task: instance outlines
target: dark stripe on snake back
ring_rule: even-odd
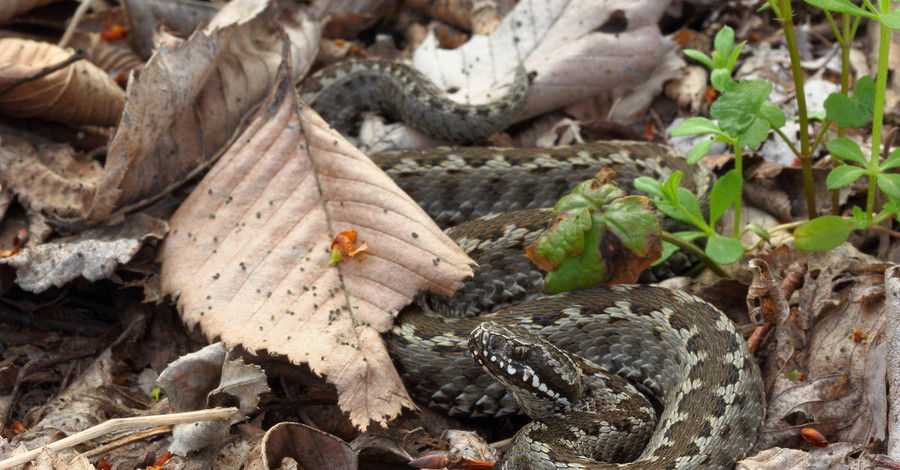
[[[524,69],[518,66],[513,81],[506,93],[491,103],[479,105],[464,104],[448,99],[444,92],[417,70],[401,62],[370,60],[346,60],[326,67],[304,80],[300,86],[300,96],[331,125],[342,132],[348,133],[361,111],[381,110],[432,136],[453,141],[470,141],[486,137],[507,128],[521,111],[525,104],[529,87],[529,81]]]

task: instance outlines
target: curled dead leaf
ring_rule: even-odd
[[[73,125],[90,124],[104,126],[115,125],[122,113],[125,103],[125,93],[104,71],[91,63],[83,60],[77,61],[47,75],[39,77],[44,69],[68,61],[74,52],[48,43],[12,38],[0,39],[0,91],[0,109],[7,114],[19,117],[35,117]]]

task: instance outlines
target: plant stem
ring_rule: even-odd
[[[734,238],[740,240],[741,228],[741,217],[742,195],[742,191],[735,200],[734,207]],[[737,174],[741,179],[741,186],[743,181],[742,154],[740,146],[736,142],[734,146],[735,168]]]
[[[867,220],[871,221],[874,210],[876,185],[876,176],[879,171],[879,158],[881,147],[881,138],[883,122],[883,114],[885,102],[888,61],[890,49],[890,30],[882,24],[879,24],[879,58],[875,84],[876,85],[875,94],[871,144],[871,156],[868,167],[869,173],[868,190],[866,208],[866,214]],[[882,13],[886,15],[890,10],[890,0],[881,0],[880,4]]]
[[[712,260],[698,247],[692,243],[678,237],[671,233],[666,231],[662,231],[661,236],[662,240],[676,246],[685,251],[695,256],[705,265],[718,276],[725,279],[730,279],[731,277],[716,263]]]
[[[850,15],[841,14],[841,33],[836,35],[841,49],[841,64],[840,93],[845,96],[848,96],[849,92],[850,64],[850,52],[853,38],[851,32],[850,24],[851,20]],[[840,215],[840,206],[839,189],[832,190],[832,215]],[[843,137],[845,134],[845,127],[839,126],[837,132],[837,137]],[[832,169],[841,164],[834,159],[832,159]],[[826,127],[823,132],[827,131]]]
[[[803,74],[792,21],[792,12],[790,0],[779,0],[780,18],[791,61],[792,72],[794,81],[799,124],[801,163],[807,204],[808,218],[813,220],[817,215],[811,161],[808,125],[808,118],[803,81]]]

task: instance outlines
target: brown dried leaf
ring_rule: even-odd
[[[143,66],[144,62],[131,48],[126,40],[111,41],[102,39],[99,33],[91,33],[77,32],[73,37],[69,44],[73,48],[84,50],[91,63],[106,71],[109,75],[114,77],[119,76],[126,77],[131,70],[136,70]]]
[[[0,22],[4,22],[20,14],[35,8],[37,8],[59,0],[5,0],[0,3]]]
[[[219,337],[227,343],[286,355],[293,363],[307,363],[337,387],[340,406],[357,426],[365,428],[371,420],[381,423],[398,414],[402,407],[413,407],[377,333],[390,329],[394,314],[422,289],[451,294],[471,272],[468,259],[390,179],[309,109],[299,103],[289,78],[285,77],[260,113],[171,219],[172,231],[161,252],[163,291],[179,296],[183,319],[191,326],[199,325],[208,337]],[[343,230],[357,230],[360,242],[368,242],[365,259],[348,259],[333,267],[329,266],[331,240]]]
[[[36,146],[12,133],[3,133],[1,137],[3,144],[0,148],[0,184],[14,192],[20,201],[29,211],[43,213],[55,218],[65,218],[78,216],[80,208],[89,203],[96,191],[97,182],[101,175],[99,164],[94,161],[81,159],[71,148],[65,145],[44,145]]]
[[[199,32],[173,50],[163,47],[154,54],[138,78],[130,83],[124,118],[111,142],[103,180],[89,210],[84,209],[89,224],[107,220],[116,209],[124,210],[156,198],[206,168],[228,146],[249,112],[253,110],[271,88],[284,50],[284,37],[263,8],[250,9],[251,17],[233,14],[242,5],[261,2],[245,1],[230,3],[219,13],[229,21],[213,19],[213,23],[220,26],[208,32]]]
[[[89,62],[81,60],[43,77],[28,82],[0,94],[0,109],[7,114],[20,117],[35,117],[75,125],[88,124],[111,126],[117,122],[124,106],[124,91],[102,70]],[[51,44],[15,38],[0,39],[0,89],[4,89],[30,78],[46,67],[60,63],[70,58],[72,52]]]
[[[515,3],[509,0],[494,0],[484,1],[462,0],[444,0],[436,2],[432,0],[409,0],[407,4],[426,13],[431,16],[477,34],[489,34],[499,23],[504,15],[513,8]]]
[[[476,35],[466,44],[454,50],[440,49],[436,36],[432,33],[414,53],[412,64],[445,89],[459,89],[453,96],[463,101],[474,100],[492,101],[497,95],[489,93],[496,83],[508,83],[518,65],[524,65],[528,72],[536,72],[527,103],[519,119],[532,117],[608,91],[620,96],[648,78],[656,67],[667,62],[666,57],[673,54],[674,44],[662,36],[657,25],[658,19],[665,11],[666,3],[653,0],[639,0],[628,2],[598,2],[591,0],[546,0],[519,3],[490,35]]]
[[[169,449],[177,455],[183,455],[221,441],[227,436],[231,425],[244,419],[245,415],[257,409],[260,394],[270,391],[266,381],[266,375],[259,366],[244,364],[242,359],[227,359],[227,352],[221,343],[215,343],[192,353],[183,356],[170,364],[160,375],[157,382],[165,391],[174,409],[179,412],[213,408],[219,406],[233,406],[236,401],[242,411],[227,421],[219,420],[175,425],[173,441]]]
[[[60,287],[81,275],[89,281],[95,281],[112,276],[118,266],[131,260],[147,239],[160,239],[166,234],[167,226],[164,221],[141,214],[137,214],[116,225],[101,227],[87,230],[77,235],[26,248],[13,256],[0,258],[0,265],[7,265],[16,269],[16,283],[26,291],[41,292],[53,286]]]
[[[873,439],[884,439],[886,419],[883,340],[884,316],[883,265],[855,264],[850,256],[839,257],[832,255],[828,264],[816,263],[809,257],[810,268],[799,293],[799,304],[787,318],[780,319],[773,337],[767,345],[769,352],[763,368],[769,400],[765,423],[758,447],[800,445],[800,427],[814,427],[832,442],[844,441],[864,444]],[[858,329],[870,337],[857,341],[853,333]],[[787,260],[780,263],[783,268],[794,260]]]
[[[347,470],[356,470],[358,467],[357,456],[347,443],[332,435],[299,423],[282,422],[274,426],[266,432],[259,446],[255,447],[258,452],[253,454],[245,467],[249,470],[259,470],[275,468],[293,468]]]

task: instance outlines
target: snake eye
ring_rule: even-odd
[[[530,348],[524,346],[520,346],[513,349],[510,355],[513,359],[521,361],[527,359],[530,355]]]

